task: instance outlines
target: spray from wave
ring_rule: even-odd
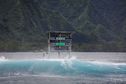
[[[4,56],[0,56],[0,61],[6,61],[7,60]]]
[[[101,76],[106,75],[113,75],[111,74],[118,75],[122,75],[120,74],[126,75],[126,63],[109,63],[105,62],[89,61],[85,61],[77,59],[74,57],[62,59],[43,59],[27,60],[9,60],[7,59],[3,56],[1,56],[0,59],[0,76],[6,76],[29,75],[52,75],[67,76],[71,76],[88,75],[97,75]]]

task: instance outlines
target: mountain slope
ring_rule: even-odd
[[[46,50],[47,44],[47,32],[50,31],[73,31],[75,32],[73,36],[73,50],[78,51],[126,51],[126,43],[125,45],[126,39],[126,14],[125,16],[126,10],[126,1],[116,0],[108,0],[110,1],[102,0],[50,0],[12,0],[14,1],[6,0],[0,0],[0,51],[25,51],[38,50],[42,49]]]

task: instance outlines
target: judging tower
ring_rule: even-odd
[[[61,52],[68,52],[70,56],[70,54],[72,45],[72,32],[64,31],[51,31],[49,32],[48,33],[48,52],[58,52],[58,54],[59,56]]]

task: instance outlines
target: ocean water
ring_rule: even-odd
[[[53,75],[68,76],[91,75],[103,76],[112,74],[117,75],[126,74],[126,63],[116,63],[104,62],[90,61],[86,61],[75,59],[44,59],[28,60],[7,60],[5,59],[0,61],[0,76],[7,76],[24,75]]]
[[[75,57],[68,58],[62,59],[46,59],[48,58],[40,59],[23,59],[19,60],[15,59],[7,59],[3,56],[1,56],[0,59],[0,84],[126,84],[126,63],[119,62],[110,62],[94,61],[88,60],[90,61],[79,59],[78,59]]]

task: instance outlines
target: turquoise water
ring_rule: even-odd
[[[109,75],[119,75],[121,74],[126,75],[126,64],[124,63],[114,63],[100,62],[88,61],[84,61],[76,59],[68,60],[70,59],[60,59],[62,60],[54,59],[49,59],[43,60],[37,59],[39,60],[8,60],[0,61],[0,76],[7,76],[24,75],[56,75],[67,76],[71,76],[88,75],[100,76]]]

